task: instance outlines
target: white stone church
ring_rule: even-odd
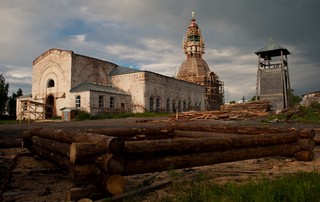
[[[93,115],[106,112],[129,112],[133,113],[150,112],[171,112],[191,110],[207,110],[209,103],[207,99],[208,89],[205,85],[194,82],[190,82],[187,78],[180,77],[174,78],[148,71],[144,71],[120,66],[114,63],[78,54],[70,50],[50,49],[43,53],[33,61],[32,78],[32,91],[31,95],[24,96],[17,98],[17,119],[46,119],[57,116],[61,116],[65,120],[70,120],[73,111],[85,111]],[[183,69],[188,68],[187,64],[189,60],[194,59],[190,55],[196,55],[201,58],[204,48],[204,44],[198,44],[201,34],[199,30],[200,35],[195,38],[191,39],[189,50],[186,61],[183,62]],[[206,66],[206,72],[196,70],[194,62],[190,61],[194,72],[193,77],[203,78],[202,81],[208,80],[205,76],[215,74]],[[191,24],[188,29],[199,29],[195,22],[194,15]],[[197,46],[201,46],[201,53],[197,54],[190,54],[200,50]]]

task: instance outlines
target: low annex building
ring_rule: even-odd
[[[113,63],[77,54],[68,50],[50,49],[34,60],[32,74],[32,94],[18,98],[17,111],[17,115],[18,119],[28,118],[29,119],[47,119],[56,116],[62,116],[62,110],[68,109],[73,110],[77,109],[86,111],[93,115],[105,112],[119,112],[119,111],[136,113],[143,112],[170,112],[191,110],[204,110],[206,107],[204,103],[205,87],[200,85],[184,81],[147,71],[142,71],[117,65]]]

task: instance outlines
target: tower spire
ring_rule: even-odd
[[[183,45],[184,53],[186,54],[187,58],[192,57],[201,58],[205,51],[204,50],[204,43],[200,28],[198,26],[196,22],[195,15],[194,11],[193,13],[192,11],[192,17],[190,25],[189,25],[183,41]]]

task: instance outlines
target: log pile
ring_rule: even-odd
[[[98,168],[95,163],[100,156],[105,154],[114,155],[119,155],[124,153],[124,140],[120,138],[114,137],[93,133],[89,133],[77,130],[65,130],[43,129],[31,129],[31,130],[24,132],[23,143],[32,153],[39,155],[64,169],[69,171],[70,178],[76,185],[80,184],[97,183],[100,187],[104,188],[106,192],[112,195],[118,194],[124,191],[124,180],[122,176],[118,175],[111,175]]]
[[[175,116],[176,119],[189,120],[205,119],[222,120],[242,120],[246,118],[255,117],[264,117],[268,115],[271,106],[269,101],[263,100],[259,101],[255,101],[225,105],[221,106],[221,110],[207,111],[202,112],[196,111],[183,112],[181,113],[177,116]]]
[[[97,184],[112,195],[123,193],[125,186],[124,176],[138,174],[199,166],[257,158],[276,156],[284,156],[293,157],[301,161],[309,161],[313,160],[314,138],[315,134],[314,130],[306,130],[282,128],[223,126],[215,126],[196,123],[192,125],[185,125],[181,124],[167,129],[143,129],[144,139],[134,138],[141,135],[142,130],[124,129],[88,129],[84,131],[76,131],[45,129],[33,129],[24,133],[24,143],[30,151],[56,164],[60,167],[69,170],[71,179],[77,184]],[[99,135],[95,132],[105,133]]]

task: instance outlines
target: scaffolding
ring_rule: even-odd
[[[20,107],[18,119],[20,120],[20,122],[25,119],[27,119],[29,123],[30,121],[30,119],[38,120],[40,119],[44,119],[45,113],[45,104],[38,102],[26,99],[24,100],[20,100]]]
[[[207,104],[207,110],[219,110],[222,104],[223,106],[224,102],[224,84],[223,82],[219,80],[219,78],[213,71],[207,73],[207,75],[205,85],[205,97]]]

